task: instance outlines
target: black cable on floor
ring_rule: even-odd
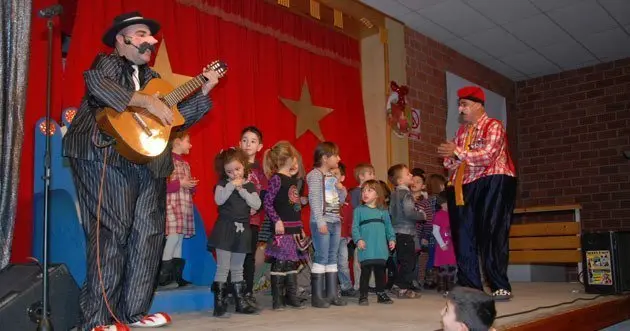
[[[548,306],[542,306],[532,309],[525,311],[509,314],[503,315],[496,317],[496,320],[504,318],[516,316],[531,313],[542,309],[546,309],[558,307],[564,305],[572,304],[579,301],[591,301],[603,296],[604,295],[596,295],[595,297],[589,298],[578,298],[571,301],[565,302],[560,303]]]

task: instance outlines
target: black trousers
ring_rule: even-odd
[[[243,267],[244,269],[244,280],[246,284],[246,293],[253,293],[255,270],[255,257],[257,249],[259,227],[254,225],[250,225],[252,232],[251,241],[252,253],[248,253],[245,258]]]
[[[409,289],[415,277],[416,261],[414,235],[408,234],[396,234],[396,258],[398,266],[398,272],[396,276],[395,283],[400,289]]]
[[[99,240],[100,276],[97,263],[97,209],[99,201],[99,189],[103,167],[102,163],[84,160],[70,159],[71,166],[81,212],[81,219],[87,239],[87,275],[81,291],[80,303],[82,314],[80,330],[90,330],[95,326],[112,324],[113,320],[104,300],[103,289],[111,310],[121,322],[129,324],[140,320],[146,315],[150,307],[156,284],[158,271],[163,250],[166,212],[166,178],[154,178],[148,167],[130,164],[118,167],[106,166],[101,200]]]
[[[509,259],[509,233],[512,215],[515,203],[516,187],[516,178],[504,175],[490,175],[463,186],[464,206],[456,206],[455,201],[454,188],[451,186],[447,188],[448,205],[450,222],[458,268],[457,276],[459,285],[483,290],[479,266],[479,257],[481,257],[484,273],[491,289],[493,292],[500,289],[511,291],[511,287],[507,276],[507,270]]]
[[[385,289],[386,269],[385,265],[381,265],[369,264],[367,265],[361,264],[361,271],[359,293],[360,291],[361,296],[367,296],[369,289],[369,282],[372,272],[374,273],[376,292],[379,293],[383,292]]]

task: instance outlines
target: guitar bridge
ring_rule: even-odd
[[[133,116],[136,121],[140,126],[148,137],[150,137],[153,135],[145,121],[136,113],[133,113]]]

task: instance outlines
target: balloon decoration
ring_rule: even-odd
[[[390,84],[391,91],[392,91],[387,101],[386,109],[387,111],[387,116],[389,124],[396,136],[403,138],[409,137],[408,136],[410,128],[411,115],[411,111],[408,106],[406,100],[406,95],[408,94],[409,90],[407,86],[399,86],[396,82],[392,81]]]

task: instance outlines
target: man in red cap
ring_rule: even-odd
[[[458,265],[458,281],[460,285],[483,290],[479,268],[479,256],[481,256],[484,272],[495,300],[508,300],[512,298],[511,288],[507,275],[509,252],[508,244],[510,224],[515,202],[516,188],[515,170],[509,153],[506,131],[500,121],[488,117],[484,109],[485,96],[481,87],[469,86],[458,90],[460,116],[464,123],[458,129],[456,139],[439,145],[438,152],[444,159],[444,166],[450,171],[450,184],[447,188],[448,205],[451,228]]]
[[[86,93],[76,116],[63,140],[63,155],[69,158],[80,207],[82,224],[86,234],[87,275],[82,288],[80,300],[81,312],[80,331],[120,331],[135,327],[159,327],[170,323],[170,317],[165,313],[147,314],[152,301],[164,245],[166,212],[166,178],[174,171],[170,143],[165,151],[145,165],[135,164],[121,156],[114,148],[112,139],[100,131],[94,116],[106,106],[122,112],[129,106],[144,108],[166,124],[172,123],[173,113],[157,96],[140,93],[150,80],[160,76],[148,66],[157,41],[154,37],[161,27],[157,22],[143,17],[138,11],[117,16],[102,38],[104,44],[116,50],[110,54],[98,54],[91,68],[84,73]],[[199,90],[178,104],[178,108],[186,123],[179,129],[184,130],[201,119],[213,107],[209,94],[218,81],[218,73],[205,68],[203,74],[206,81]]]

